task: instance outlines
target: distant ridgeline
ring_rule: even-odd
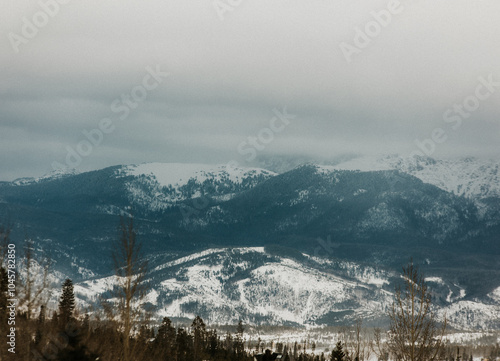
[[[234,311],[252,318],[284,323],[315,322],[334,323],[352,315],[343,311],[369,307],[358,302],[362,297],[373,297],[378,303],[372,312],[384,307],[383,290],[393,290],[392,272],[413,257],[428,275],[442,280],[435,283],[436,295],[442,307],[457,306],[450,313],[477,315],[481,312],[495,316],[498,309],[494,307],[500,283],[500,182],[499,163],[470,159],[443,161],[426,158],[385,157],[376,159],[354,159],[335,165],[306,164],[280,174],[259,168],[231,168],[227,166],[158,163],[115,167],[80,174],[72,173],[0,183],[0,221],[13,223],[12,239],[19,245],[26,236],[37,240],[37,244],[55,260],[54,268],[77,282],[109,275],[111,271],[111,244],[118,236],[119,217],[133,215],[144,255],[156,267],[172,263],[161,271],[151,271],[151,281],[169,285],[156,301],[167,307],[174,297],[186,297],[198,272],[199,252],[209,250],[206,261],[214,263],[206,273],[214,272],[214,293],[228,295],[228,302],[242,302],[241,309],[227,308],[227,315]],[[316,276],[331,284],[330,275],[340,276],[344,285],[364,281],[366,294],[354,286],[337,311],[318,315],[304,313],[289,315],[277,310],[275,314],[258,314],[259,305],[268,297],[259,293],[260,274],[269,266],[274,268],[266,270],[277,276],[262,284],[268,291],[274,289],[281,299],[288,301],[295,291],[287,290],[287,280],[279,276],[281,268],[297,270],[299,279],[309,283]],[[244,300],[241,290],[242,282],[247,286],[253,281],[259,300]],[[177,314],[189,317],[199,310],[200,304],[185,301]],[[365,272],[386,272],[373,278],[361,278]],[[229,252],[232,247],[239,249],[258,249],[263,251]],[[475,320],[477,327],[489,327],[489,322]],[[226,262],[227,270],[215,270],[221,262]],[[186,263],[191,254],[197,260],[194,264]],[[315,291],[306,289],[304,293],[310,296]],[[301,302],[289,306],[302,307]],[[323,296],[331,297],[329,289]]]

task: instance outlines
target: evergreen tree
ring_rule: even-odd
[[[184,328],[179,328],[177,332],[176,342],[177,346],[177,361],[190,361],[191,359],[192,354],[191,341],[190,337]]]
[[[75,300],[73,284],[70,279],[66,279],[63,285],[59,305],[59,320],[61,327],[65,327],[73,317],[73,313],[75,308]]]
[[[194,353],[193,357],[194,361],[200,361],[202,358],[205,345],[206,333],[206,326],[200,316],[196,316],[191,326],[192,330]]]
[[[335,348],[332,350],[331,357],[331,361],[344,361],[345,355],[341,341],[338,341]]]
[[[233,351],[234,342],[233,338],[229,331],[226,334],[224,347],[227,352],[232,354],[234,350]]]
[[[237,356],[237,360],[241,360],[243,358],[244,350],[244,343],[243,339],[244,327],[242,321],[240,320],[238,324],[234,342],[234,349],[235,351]]]
[[[45,307],[43,304],[40,308],[40,311],[38,319],[38,324],[42,325],[45,324],[46,316],[45,311]]]
[[[164,317],[161,325],[158,330],[158,332],[153,343],[155,352],[155,355],[158,355],[157,359],[166,360],[175,359],[176,347],[176,331],[172,324],[171,320],[167,317]]]
[[[216,330],[212,330],[207,333],[208,348],[208,353],[213,359],[218,352],[220,348],[219,346],[220,344],[220,340],[217,334]]]

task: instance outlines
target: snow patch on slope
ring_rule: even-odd
[[[441,285],[445,285],[445,283],[442,278],[438,277],[426,277],[425,280],[425,282],[431,282],[436,283]]]
[[[500,287],[498,287],[490,293],[488,295],[489,297],[500,304]]]
[[[488,330],[498,327],[498,321],[500,318],[500,305],[498,304],[490,305],[474,301],[467,301],[463,300],[454,303],[449,306],[439,310],[438,313],[440,317],[446,316],[449,325],[458,329],[471,330],[479,329]]]
[[[153,271],[159,271],[168,267],[179,265],[183,263],[194,261],[215,253],[220,253],[224,251],[224,249],[222,248],[215,248],[211,249],[208,249],[204,251],[189,255],[170,262],[166,263],[155,268]]]

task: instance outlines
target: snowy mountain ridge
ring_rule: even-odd
[[[348,277],[342,272],[327,272],[317,268],[318,264],[311,262],[304,263],[286,257],[270,254],[259,247],[212,249],[180,258],[157,266],[149,273],[147,281],[153,285],[146,298],[156,307],[157,317],[190,318],[200,315],[211,324],[231,324],[241,319],[250,324],[275,324],[288,325],[321,324],[334,320],[354,319],[358,315],[362,315],[368,319],[377,319],[377,315],[389,303],[390,292],[365,280],[362,275],[357,279]],[[112,276],[83,282],[75,285],[75,291],[81,302],[88,303],[97,300],[98,296],[116,284],[116,278]]]
[[[173,319],[192,319],[198,314],[211,325],[235,324],[239,319],[250,325],[308,325],[315,326],[350,323],[360,316],[366,324],[377,325],[387,323],[386,312],[392,303],[394,286],[400,277],[395,272],[357,263],[306,256],[301,260],[270,252],[260,247],[210,249],[164,262],[158,259],[154,261],[156,265],[149,273],[146,281],[151,286],[145,300],[155,309],[156,320],[166,316]],[[462,330],[487,330],[499,327],[500,305],[497,301],[500,287],[491,292],[491,303],[464,299],[464,290],[438,277],[428,277],[427,282],[436,299],[447,299],[438,305],[438,313],[442,316],[446,315],[450,326]],[[115,275],[81,282],[75,285],[75,292],[81,305],[88,306],[97,300],[99,296],[118,284]]]
[[[75,175],[80,173],[76,169],[64,168],[60,168],[62,169],[57,169],[51,172],[40,177],[29,177],[19,178],[13,181],[12,180],[12,184],[21,186],[34,184],[45,181],[49,181],[63,178]]]
[[[227,165],[216,165],[181,163],[145,163],[138,165],[122,166],[116,171],[117,177],[126,177],[131,178],[127,186],[131,202],[139,203],[153,211],[170,208],[178,202],[188,199],[201,197],[208,193],[213,198],[229,199],[236,193],[254,186],[264,180],[273,177],[276,173],[259,168],[251,168],[231,167]]]
[[[202,183],[208,180],[222,181],[225,180],[236,183],[242,183],[245,178],[262,175],[271,176],[277,175],[276,173],[260,168],[252,168],[230,167],[227,165],[213,165],[185,163],[145,163],[138,165],[125,166],[122,171],[127,175],[140,176],[150,176],[156,179],[160,186],[166,187],[170,186],[178,188],[191,182]]]
[[[396,155],[383,155],[381,156],[363,156],[340,162],[334,165],[318,165],[318,170],[322,172],[332,172],[338,170],[349,170],[365,172],[375,171],[396,170],[417,177],[425,183],[429,183],[454,194],[471,198],[500,197],[500,160],[488,160],[475,158],[445,159],[435,159],[428,157],[404,157]],[[177,190],[190,183],[202,184],[207,181],[216,183],[225,182],[241,184],[247,179],[262,176],[266,178],[275,177],[277,173],[261,168],[244,167],[232,167],[222,164],[216,165],[188,163],[142,163],[144,164],[121,166],[117,173],[118,177],[131,176],[137,178],[145,178],[154,182],[161,188],[171,188]],[[72,176],[80,173],[73,169],[60,169],[38,178],[19,178],[11,183],[17,185],[25,185]]]
[[[420,179],[425,183],[432,184],[442,189],[460,196],[464,196],[470,198],[480,198],[495,197],[500,198],[500,160],[483,160],[472,158],[466,158],[451,160],[440,160],[427,157],[420,157],[416,156],[411,158],[394,155],[388,156],[369,156],[356,158],[333,166],[326,166],[325,169],[334,170],[347,170],[370,171],[395,170],[412,175]]]

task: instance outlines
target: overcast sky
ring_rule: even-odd
[[[442,128],[431,152],[434,157],[464,156],[498,157],[500,153],[500,85],[481,86],[480,77],[500,82],[500,2],[496,0],[402,0],[399,6],[378,0],[162,0],[135,1],[121,0],[76,0],[43,10],[42,1],[3,0],[0,15],[1,40],[0,45],[0,180],[12,180],[18,177],[42,175],[51,171],[53,161],[66,166],[69,149],[86,151],[83,132],[98,128],[102,118],[108,118],[113,129],[78,162],[77,168],[82,171],[113,165],[155,161],[221,163],[234,159],[244,164],[253,147],[258,154],[305,154],[324,158],[346,153],[372,154],[399,153],[404,155],[418,149],[415,141],[430,138],[436,128]],[[144,96],[140,87],[146,77],[149,87],[155,86],[154,78],[148,77],[147,67],[169,74],[153,89],[146,91],[145,99],[120,112],[111,110],[111,105],[124,94]],[[283,129],[280,122],[273,123],[283,131],[268,133],[276,108],[297,116]],[[382,27],[374,23],[374,14],[388,8],[394,12]],[[242,143],[260,134],[274,139],[257,147]],[[448,112],[449,122],[442,119],[447,110],[467,100],[470,111]],[[356,47],[355,36],[362,37],[356,29],[371,32],[366,43]]]

